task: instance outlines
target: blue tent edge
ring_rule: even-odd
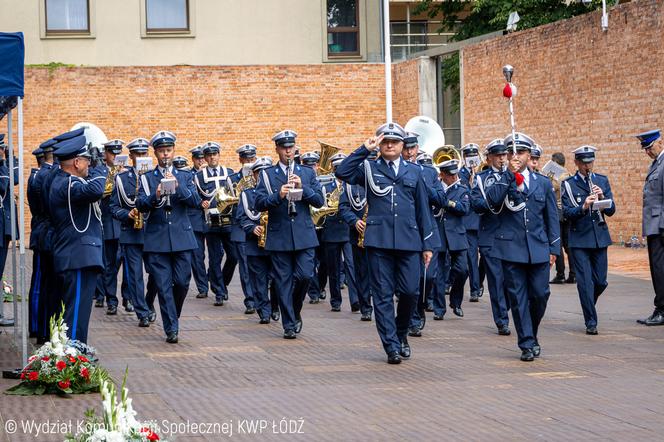
[[[25,55],[24,36],[22,32],[10,33],[4,33],[0,32],[0,54],[3,54],[2,64],[0,62],[0,96],[9,96],[24,97],[24,59]]]

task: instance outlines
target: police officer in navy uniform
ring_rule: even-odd
[[[453,285],[449,293],[449,304],[456,316],[463,317],[463,311],[461,307],[463,296],[463,286],[468,270],[468,259],[467,255],[468,243],[466,236],[464,221],[470,209],[469,189],[462,184],[458,176],[459,168],[459,161],[452,159],[438,164],[444,197],[441,202],[433,201],[434,205],[439,209],[435,215],[439,231],[441,245],[438,256],[438,272],[437,283],[438,289],[434,298],[434,320],[442,320],[446,312],[445,292],[448,281]]]
[[[118,299],[117,296],[117,276],[121,262],[119,250],[120,225],[120,221],[112,216],[110,208],[111,193],[105,194],[100,203],[102,219],[104,242],[103,246],[105,267],[97,287],[97,293],[103,293],[107,303],[107,315],[113,315],[117,314]],[[121,171],[121,167],[114,164],[115,157],[122,152],[123,146],[125,143],[121,140],[115,139],[104,143],[104,155],[105,163],[99,167],[107,177],[112,169]],[[128,313],[135,310],[130,300],[123,298],[123,305]],[[107,178],[112,180],[114,186],[114,178]]]
[[[468,243],[468,250],[467,254],[468,262],[468,270],[467,274],[470,287],[469,302],[478,302],[483,293],[483,288],[480,283],[479,270],[479,247],[478,240],[479,234],[480,216],[474,210],[470,210],[464,219],[464,223],[466,230],[466,236]],[[480,162],[479,147],[476,143],[468,143],[461,149],[464,162],[459,171],[459,176],[461,183],[469,189],[472,189]],[[474,161],[478,165],[472,165]]]
[[[642,234],[647,238],[648,253],[651,277],[655,293],[654,302],[655,308],[651,316],[637,322],[649,326],[664,325],[664,141],[661,136],[660,129],[643,132],[637,136],[644,151],[652,161],[646,176],[643,193],[642,222]]]
[[[234,260],[231,251],[230,233],[231,229],[231,216],[228,208],[227,213],[219,214],[217,220],[218,225],[208,224],[205,234],[205,238],[208,251],[209,264],[208,269],[208,278],[212,292],[215,294],[214,306],[222,306],[228,298],[228,292],[222,268],[222,259],[226,253],[226,262]],[[202,148],[208,165],[199,171],[194,178],[195,185],[202,200],[201,207],[205,210],[216,209],[217,203],[215,196],[222,188],[226,188],[228,177],[233,174],[233,170],[219,164],[220,150],[221,146],[215,142],[206,142]]]
[[[10,183],[10,174],[8,162],[8,153],[7,146],[4,142],[4,134],[0,134],[0,170],[0,210],[2,226],[0,229],[0,234],[2,234],[2,239],[0,239],[0,275],[4,275],[4,271],[9,244],[11,240],[11,234],[12,230],[11,221],[11,204],[15,204],[11,197],[12,195]],[[15,160],[14,171],[14,185],[18,184],[18,175],[19,173],[16,161]]]
[[[49,206],[54,231],[53,240],[53,260],[65,307],[64,319],[68,327],[68,333],[71,339],[87,343],[89,321],[97,279],[103,267],[102,232],[101,214],[98,205],[103,194],[106,177],[99,168],[90,168],[90,155],[87,148],[85,136],[80,135],[61,144],[55,153],[61,162],[50,187]]]
[[[308,293],[310,304],[316,304],[325,299],[326,295],[325,288],[328,277],[327,266],[325,262],[326,258],[325,254],[321,246],[321,237],[323,230],[322,226],[316,226],[316,234],[320,245],[315,248],[314,269],[314,273],[309,286]],[[320,156],[318,152],[310,151],[301,155],[300,162],[301,166],[310,167],[317,175]],[[321,178],[317,176],[317,180],[321,183]]]
[[[586,326],[586,334],[596,335],[598,318],[595,306],[599,297],[608,286],[607,277],[608,264],[607,248],[612,243],[605,218],[614,214],[616,210],[608,177],[594,172],[594,164],[597,147],[585,145],[574,150],[577,173],[562,183],[561,195],[564,218],[569,220],[569,244],[576,270],[577,288]],[[594,204],[600,200],[611,200],[608,208],[594,209]]]
[[[140,217],[145,217],[135,207],[140,185],[140,174],[149,172],[151,170],[137,170],[136,159],[147,156],[149,147],[149,141],[143,138],[138,138],[128,143],[129,156],[132,162],[132,167],[116,175],[114,190],[111,196],[109,207],[113,217],[121,222],[119,241],[124,261],[125,277],[128,281],[127,290],[128,297],[135,309],[139,322],[139,327],[149,327],[149,323],[156,320],[156,312],[147,305],[144,291],[143,260],[144,228],[135,228],[135,221]]]
[[[204,298],[208,297],[209,285],[207,271],[205,265],[205,233],[207,229],[204,212],[201,207],[194,208],[188,207],[187,211],[196,239],[198,246],[193,252],[192,257],[192,272],[195,284],[197,288],[197,294],[196,298]],[[192,161],[191,173],[192,177],[196,176],[205,165],[205,158],[201,146],[196,146],[190,150]]]
[[[251,280],[249,276],[247,257],[245,250],[245,238],[244,231],[238,223],[236,211],[237,206],[233,205],[231,212],[231,244],[233,248],[233,253],[237,260],[242,291],[244,296],[245,314],[253,314],[256,312],[255,305],[255,301],[253,297],[254,289],[251,285]],[[253,173],[250,166],[256,161],[256,146],[251,144],[245,144],[236,149],[241,166],[240,170],[229,177],[229,185],[236,186],[245,177],[251,177]]]
[[[337,212],[324,217],[322,228],[320,249],[325,255],[330,293],[330,301],[331,311],[340,312],[342,302],[341,287],[342,257],[343,248],[349,241],[349,227],[338,209]],[[348,293],[352,313],[361,310],[355,283],[355,276],[347,271],[346,279],[348,283]],[[338,202],[344,190],[344,184],[331,175],[322,187],[327,198],[334,193],[338,194]],[[329,158],[333,171],[347,157],[344,153],[336,153]],[[346,256],[346,261],[352,260],[352,256]]]
[[[492,140],[485,148],[487,158],[488,168],[478,173],[475,178],[475,184],[471,190],[471,204],[474,211],[480,215],[480,227],[478,233],[478,243],[483,262],[491,304],[493,318],[499,335],[507,336],[511,334],[509,327],[509,303],[504,287],[502,263],[499,258],[494,257],[490,252],[495,240],[496,233],[500,226],[499,211],[493,211],[486,200],[486,190],[500,180],[504,169],[507,165],[507,149],[502,138]]]
[[[29,246],[33,253],[32,272],[29,293],[29,335],[34,338],[38,338],[43,335],[43,331],[40,331],[40,325],[39,314],[40,309],[38,304],[45,302],[41,299],[41,269],[40,254],[38,242],[38,235],[42,225],[42,220],[38,211],[38,201],[39,195],[35,186],[35,179],[40,168],[47,163],[46,154],[42,148],[39,147],[32,152],[38,164],[38,168],[32,168],[28,179],[27,188],[27,194],[28,204],[32,215],[33,211],[38,213],[31,216]],[[56,142],[53,140],[48,140],[50,144],[48,148],[48,163],[52,163],[52,146]]]
[[[268,288],[272,266],[269,253],[258,244],[258,240],[264,233],[264,225],[261,225],[261,217],[262,213],[254,210],[256,191],[255,187],[242,190],[236,213],[236,220],[244,235],[243,251],[246,255],[250,281],[255,308],[258,314],[260,324],[269,324],[272,313],[272,306],[268,292]],[[251,167],[254,179],[258,180],[260,171],[272,167],[272,160],[268,157],[263,157],[256,160]],[[240,235],[234,232],[236,237]]]
[[[401,156],[405,132],[399,124],[391,122],[383,125],[376,131],[376,136],[370,138],[343,161],[336,170],[336,176],[343,181],[353,184],[366,185],[368,212],[366,222],[364,242],[368,254],[370,283],[378,332],[390,364],[397,364],[412,354],[407,340],[408,326],[419,295],[419,277],[422,258],[427,266],[432,255],[431,239],[433,235],[427,189],[419,166],[403,160]],[[380,148],[381,157],[375,161],[367,161],[371,151]],[[393,295],[398,292],[400,296],[395,319]]]
[[[322,207],[324,200],[321,188],[312,169],[293,163],[296,133],[291,130],[284,130],[273,136],[279,161],[275,166],[261,171],[256,190],[255,211],[268,211],[268,229],[265,248],[271,255],[276,288],[278,294],[285,339],[294,339],[302,328],[301,309],[310,281],[313,276],[314,258],[314,248],[319,245],[314,226],[310,213],[310,207]]]
[[[532,147],[529,163],[528,165],[529,169],[535,172],[540,173],[540,159],[543,153],[542,147],[536,144]]]
[[[141,175],[137,208],[145,214],[144,257],[149,273],[155,278],[158,294],[162,320],[167,343],[178,343],[179,318],[189,285],[191,273],[191,253],[197,246],[186,207],[200,207],[201,201],[192,182],[185,173],[175,170],[171,164],[176,138],[174,134],[168,131],[159,131],[149,140],[159,164],[152,172]]]
[[[532,361],[540,355],[541,347],[538,338],[538,329],[545,312],[549,294],[549,270],[559,252],[560,245],[559,222],[554,190],[549,179],[544,176],[532,171],[527,167],[531,150],[535,144],[531,137],[517,132],[513,141],[511,133],[504,141],[509,153],[509,169],[500,174],[500,180],[485,190],[489,207],[495,211],[500,211],[499,216],[500,225],[496,233],[496,237],[489,253],[502,261],[505,289],[509,297],[515,329],[518,335],[518,345],[522,352],[521,361]],[[513,144],[517,152],[513,154]]]

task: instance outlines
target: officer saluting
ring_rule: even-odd
[[[538,328],[545,312],[549,294],[549,270],[560,250],[559,223],[555,196],[550,180],[543,176],[530,170],[527,166],[534,141],[526,135],[517,132],[514,141],[511,134],[504,141],[505,146],[512,152],[512,145],[516,145],[516,153],[509,153],[510,169],[500,174],[500,180],[485,190],[488,203],[492,211],[499,211],[500,226],[496,232],[496,237],[489,253],[502,261],[505,286],[510,301],[514,323],[518,336],[518,346],[522,350],[521,361],[532,361],[540,355],[541,349],[538,339]]]
[[[90,168],[90,155],[87,149],[85,136],[81,135],[60,144],[56,152],[60,165],[51,184],[49,196],[50,218],[54,228],[53,243],[53,260],[65,306],[64,319],[68,326],[68,332],[71,339],[87,343],[89,321],[97,278],[103,267],[101,214],[97,203],[102,197],[106,178],[98,168]]]
[[[189,285],[191,273],[191,253],[197,246],[186,208],[200,206],[200,200],[191,181],[185,173],[175,170],[171,164],[176,138],[174,134],[168,131],[159,131],[150,141],[159,164],[152,172],[141,175],[137,206],[138,210],[145,213],[144,255],[149,273],[155,278],[164,330],[167,336],[166,343],[178,343],[179,318]]]
[[[607,248],[612,243],[604,216],[611,216],[616,212],[608,177],[593,172],[596,148],[592,146],[584,145],[573,151],[578,173],[562,182],[561,193],[563,215],[569,222],[569,244],[574,263],[577,280],[577,288],[584,316],[587,335],[597,335],[597,314],[595,306],[599,297],[607,287],[607,273],[608,267]],[[599,209],[593,208],[599,199],[609,203],[608,207]]]
[[[294,339],[302,328],[301,308],[313,275],[314,249],[318,244],[314,225],[310,213],[310,206],[321,207],[325,201],[314,171],[310,168],[297,165],[293,162],[296,133],[291,130],[283,130],[273,137],[279,159],[278,164],[261,172],[256,191],[255,210],[260,211],[268,211],[268,229],[265,248],[271,255],[277,294],[278,293],[285,339]]]
[[[433,248],[430,241],[433,236],[427,191],[420,166],[402,160],[403,140],[406,134],[402,127],[395,123],[385,123],[376,132],[376,136],[370,138],[343,161],[336,170],[336,176],[343,181],[353,184],[366,185],[368,210],[364,241],[369,260],[371,293],[373,297],[377,328],[390,365],[400,363],[402,357],[410,358],[411,350],[407,340],[408,325],[419,294],[420,260],[424,260],[425,267],[430,263]],[[372,151],[380,147],[381,158],[375,161],[366,161]],[[396,292],[400,294],[396,319],[394,313],[393,296]]]
[[[647,318],[638,322],[649,326],[664,325],[664,186],[664,142],[661,137],[661,130],[651,130],[637,136],[646,154],[653,160],[646,176],[643,194],[642,225],[643,235],[647,237],[648,252],[651,276],[655,293],[654,303],[655,307],[653,314]]]

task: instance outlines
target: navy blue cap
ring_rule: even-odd
[[[42,152],[50,152],[54,150],[54,147],[57,142],[55,139],[50,139],[38,145],[41,150],[42,148]]]
[[[215,153],[219,153],[221,149],[221,147],[219,143],[213,142],[207,142],[202,146],[204,155],[214,154]]]
[[[185,157],[181,156],[177,156],[173,159],[172,163],[173,165],[176,169],[180,169],[183,168],[187,166],[187,160]]]
[[[252,171],[256,172],[270,167],[273,165],[273,160],[269,157],[260,157],[255,161],[251,167]]]
[[[202,159],[204,158],[204,154],[202,149],[201,146],[197,146],[189,150],[190,154],[191,153],[192,158],[197,159]]]
[[[150,145],[155,149],[161,147],[171,147],[175,145],[176,137],[172,132],[168,131],[159,131],[152,137],[150,141]]]
[[[54,154],[61,161],[72,159],[80,156],[85,157],[90,157],[87,147],[86,137],[82,135],[77,137],[60,142],[57,149]]]
[[[416,159],[417,163],[421,165],[431,165],[433,164],[433,160],[432,156],[424,152],[420,152],[417,156]]]
[[[122,151],[123,145],[125,144],[124,141],[118,139],[114,139],[109,141],[105,143],[103,143],[104,149],[104,150],[114,154],[120,154]]]
[[[317,152],[311,151],[313,152],[306,152],[302,154],[300,159],[302,164],[310,166],[315,164],[319,162],[320,158],[320,154]]]
[[[465,145],[461,148],[461,151],[464,157],[470,157],[479,155],[479,146],[474,143],[470,143]]]
[[[256,156],[257,149],[255,145],[249,144],[245,144],[236,149],[236,153],[238,153],[239,157],[244,158],[252,158]]]
[[[576,149],[572,152],[575,156],[575,159],[585,163],[589,163],[595,161],[595,153],[598,149],[596,147],[588,145],[584,145]]]
[[[516,150],[531,150],[536,143],[532,138],[527,135],[522,133],[516,132],[514,135],[515,143],[513,143],[512,134],[510,134],[504,139],[504,143],[510,150],[513,144],[516,145]]]
[[[542,149],[539,145],[535,144],[531,150],[531,157],[534,158],[540,158],[542,155]]]
[[[38,148],[32,151],[32,155],[33,155],[38,158],[44,156],[44,152],[42,148],[38,147]]]
[[[448,160],[441,163],[436,166],[441,172],[444,172],[450,174],[457,174],[459,171],[459,161],[454,159],[450,159],[452,160]]]
[[[641,143],[642,148],[645,149],[650,148],[655,141],[661,137],[661,133],[659,129],[654,129],[635,136],[638,138]]]
[[[407,132],[405,137],[403,139],[404,144],[404,148],[412,148],[418,145],[418,134],[410,132]]]
[[[82,127],[68,132],[63,133],[52,138],[58,142],[59,142],[67,140],[83,135],[85,129],[86,128]]]
[[[343,160],[347,158],[347,155],[341,152],[335,154],[330,157],[330,162],[333,167],[337,167],[339,165],[343,162]]]
[[[503,154],[507,152],[507,147],[502,139],[495,139],[486,145],[485,150],[487,154]]]
[[[272,137],[272,141],[274,141],[277,146],[288,148],[289,147],[293,147],[295,144],[295,140],[297,136],[296,132],[292,130],[286,129],[276,134]]]

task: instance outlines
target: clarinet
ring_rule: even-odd
[[[166,201],[164,207],[165,210],[169,215],[172,211],[172,206],[170,197],[170,193],[166,195]],[[166,160],[166,171],[169,173],[168,171],[171,165],[172,164],[170,159]]]
[[[587,175],[589,187],[590,187],[590,194],[595,196],[595,192],[593,190],[594,184],[592,181],[591,174],[592,176],[592,171],[589,171]],[[602,225],[606,224],[604,217],[600,210],[597,210],[598,216],[598,225]]]
[[[289,196],[287,196],[288,200],[288,216],[292,218],[296,217],[297,215],[297,211],[296,206],[294,201],[290,200]],[[289,184],[291,179],[292,171],[291,167],[292,165],[292,160],[288,159],[287,163],[288,173],[287,177]]]

